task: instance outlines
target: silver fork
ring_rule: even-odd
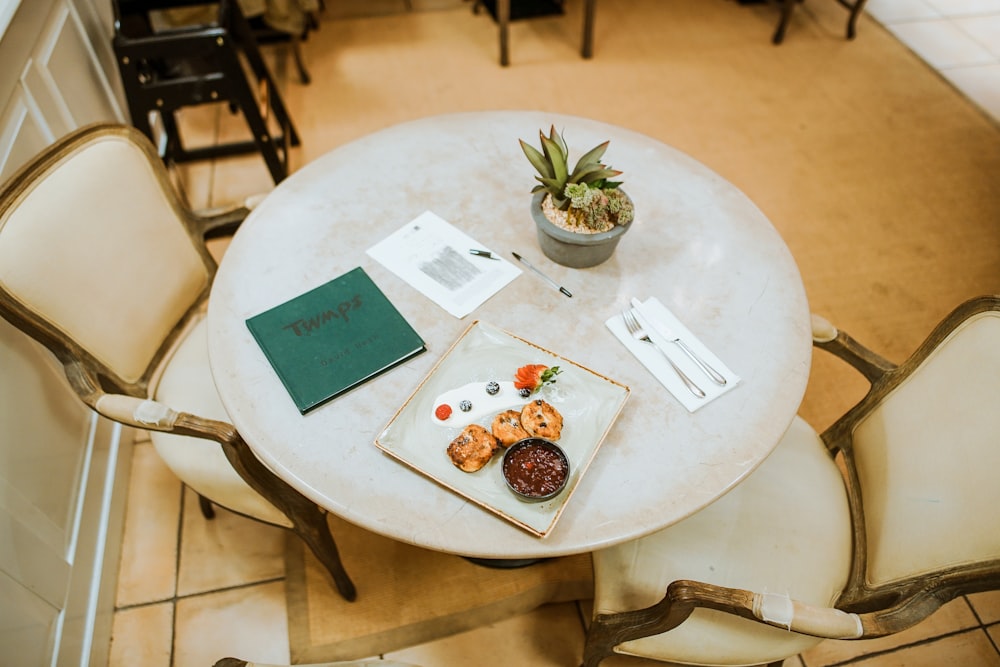
[[[631,336],[635,339],[644,342],[653,346],[660,351],[663,356],[691,392],[700,398],[704,398],[706,393],[697,385],[673,362],[663,349],[658,346],[645,332],[642,326],[638,321],[631,309],[623,309],[622,315],[626,328]]]

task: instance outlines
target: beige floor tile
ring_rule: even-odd
[[[182,145],[188,149],[214,145],[218,132],[221,115],[228,113],[228,105],[221,103],[210,103],[201,105],[183,107],[176,112],[175,116],[178,126]]]
[[[513,665],[530,665],[534,667],[564,667],[568,665],[578,665],[582,658],[583,632],[576,606],[573,602],[543,606],[530,613],[441,640],[387,654],[386,658],[428,666],[475,665],[479,667],[509,667]]]
[[[1000,62],[991,64],[975,66],[951,68],[943,71],[942,74],[982,109],[987,114],[1000,123]]]
[[[178,528],[181,493],[181,483],[160,459],[150,442],[135,446],[133,456],[118,584],[117,607],[170,599],[175,594]]]
[[[994,58],[989,51],[948,19],[895,24],[889,27],[891,31],[933,67],[938,68],[985,64],[993,62]]]
[[[166,602],[152,605],[120,610],[114,614],[109,662],[109,667],[171,667],[171,650],[172,644],[174,603]]]
[[[266,663],[288,664],[289,658],[284,582],[274,582],[180,599],[177,604],[173,667],[209,667],[219,659],[228,656]]]
[[[258,154],[225,158],[215,161],[213,180],[212,206],[221,206],[243,202],[247,197],[270,192],[275,186],[263,158]],[[294,171],[295,161],[293,157],[290,171]]]
[[[994,646],[1000,647],[1000,623],[989,626],[987,629],[987,632],[993,642]]]
[[[1000,60],[1000,7],[995,15],[970,17],[955,19],[955,24],[991,52],[996,58]]]
[[[172,172],[175,184],[182,197],[194,211],[207,209],[213,206],[213,191],[215,166],[212,161],[194,161],[174,165]]]
[[[403,13],[407,11],[407,0],[365,0],[367,1],[330,2],[322,14],[325,19],[346,19],[360,17],[386,15]]]
[[[924,0],[869,0],[865,6],[865,11],[883,24],[924,19],[940,18],[940,13]]]
[[[929,618],[916,626],[897,634],[877,639],[853,641],[841,640],[828,640],[802,654],[807,667],[824,667],[855,659],[869,654],[887,651],[949,633],[974,627],[978,624],[969,606],[962,597],[944,606]],[[904,664],[909,667],[909,663],[886,663],[890,664]],[[953,664],[977,664],[975,663],[948,663]],[[920,649],[915,649],[917,655]]]
[[[207,520],[200,513],[196,493],[185,488],[185,496],[179,571],[177,587],[179,596],[220,589],[284,577],[284,529],[240,516],[217,506],[215,519]]]
[[[935,8],[944,16],[963,16],[979,14],[1000,13],[1000,0],[924,0],[930,5]]]
[[[1000,656],[983,630],[977,629],[970,631],[948,636],[919,646],[909,647],[850,663],[853,667],[1000,667]],[[807,659],[806,663],[809,667],[813,667],[813,663]]]
[[[986,625],[1000,623],[1000,591],[992,591],[967,596],[972,607],[982,623]]]

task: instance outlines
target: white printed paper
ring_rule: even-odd
[[[432,212],[427,211],[366,251],[366,253],[454,316],[460,318],[464,317],[505,286],[522,272],[516,266],[493,253],[497,260],[470,254],[469,249],[490,250]]]

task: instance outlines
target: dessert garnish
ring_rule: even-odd
[[[472,402],[466,399],[459,402],[459,406],[460,410],[464,412],[468,412],[472,410]]]
[[[500,386],[496,381],[491,381],[487,383],[485,390],[486,389],[487,394],[491,395],[496,395],[500,390]]]
[[[436,407],[434,413],[436,418],[442,421],[448,419],[452,412],[451,406],[447,404],[441,404]]]
[[[521,367],[516,371],[514,385],[520,392],[522,397],[526,397],[533,393],[545,385],[556,382],[555,377],[561,372],[558,366],[549,367],[541,364],[530,364]],[[526,395],[523,390],[529,390]]]

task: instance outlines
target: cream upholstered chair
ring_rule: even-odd
[[[343,597],[354,600],[355,588],[343,567],[323,511],[276,477],[256,459],[226,416],[209,370],[204,313],[216,266],[204,238],[233,231],[249,210],[242,206],[203,217],[191,212],[171,185],[168,173],[149,140],[133,127],[99,124],[80,129],[55,143],[0,187],[0,315],[49,349],[63,366],[68,381],[83,402],[102,415],[132,427],[149,430],[154,448],[175,474],[202,497],[243,515],[293,529],[325,564]]]
[[[871,382],[869,394],[820,435],[797,418],[770,457],[726,496],[685,521],[644,538],[595,553],[594,619],[588,631],[584,664],[593,667],[613,652],[690,665],[776,665],[826,638],[857,639],[889,635],[914,625],[958,595],[1000,588],[1000,432],[996,411],[1000,396],[1000,295],[969,300],[950,314],[907,361],[897,367],[818,318],[814,318],[814,343],[846,360]]]

